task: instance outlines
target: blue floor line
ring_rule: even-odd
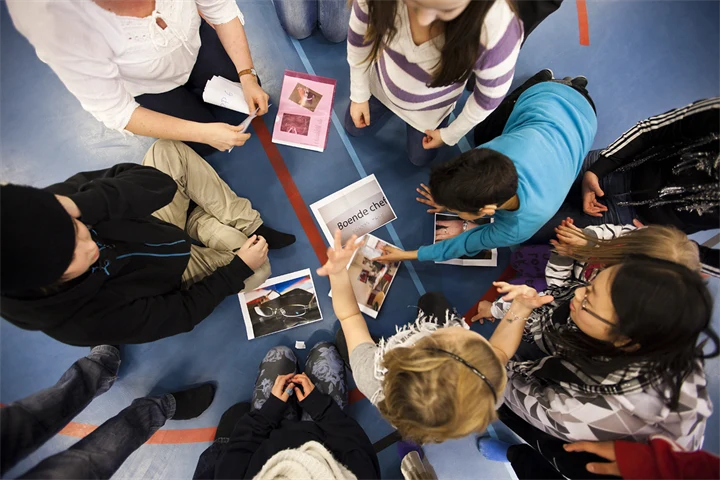
[[[356,169],[361,178],[367,177],[367,173],[362,164],[344,129],[341,124],[333,108],[332,115],[332,122]],[[292,43],[300,58],[307,72],[312,75],[316,74],[308,58],[298,40],[291,38]],[[420,295],[424,295],[426,291],[411,261],[403,261],[417,290]],[[386,227],[394,244],[401,249],[405,249],[393,225],[389,224]]]

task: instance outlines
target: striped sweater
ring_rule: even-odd
[[[374,96],[389,109],[418,131],[433,130],[453,111],[455,104],[463,93],[465,84],[461,82],[448,86],[429,88],[433,73],[441,57],[441,48],[444,42],[444,34],[419,45],[415,45],[411,32],[407,6],[399,0],[396,17],[397,34],[389,44],[384,46],[377,61],[369,66],[366,61],[372,45],[364,40],[369,21],[367,0],[354,0],[349,26],[347,46],[351,80],[350,100],[360,104]],[[507,93],[512,82],[515,65],[523,37],[522,23],[515,15],[505,0],[496,0],[486,16],[479,41],[479,54],[473,69],[475,84],[473,93],[468,99],[461,114],[449,125],[439,131],[445,144],[454,145],[476,125],[485,119],[500,103]]]

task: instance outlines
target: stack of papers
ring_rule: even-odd
[[[203,92],[203,100],[208,103],[230,109],[241,113],[250,114],[249,107],[244,97],[244,93],[240,83],[231,81],[223,77],[217,76],[213,76],[207,83]]]

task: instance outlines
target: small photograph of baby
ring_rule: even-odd
[[[293,90],[289,98],[293,102],[307,109],[312,112],[315,112],[315,110],[319,104],[322,98],[321,94],[300,83],[298,83]]]
[[[311,117],[285,113],[282,117],[280,129],[281,131],[293,134],[304,136],[308,136]]]
[[[309,269],[270,279],[254,291],[240,293],[239,297],[249,339],[260,337],[317,321],[322,320],[322,314],[319,308],[312,278]]]

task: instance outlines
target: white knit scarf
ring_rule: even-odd
[[[346,467],[338,462],[323,445],[315,441],[310,441],[297,448],[284,450],[277,453],[270,458],[253,480],[357,480],[356,476]]]

